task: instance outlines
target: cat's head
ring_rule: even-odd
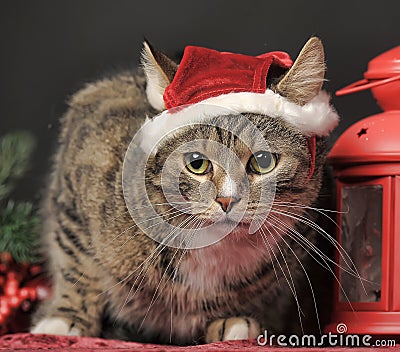
[[[143,174],[136,174],[137,180],[143,180],[143,185],[131,188],[134,195],[126,204],[143,204],[142,211],[130,210],[136,222],[146,222],[142,229],[160,242],[169,236],[175,241],[165,243],[175,246],[198,247],[213,243],[230,233],[243,236],[274,230],[282,234],[296,221],[282,213],[289,208],[295,215],[314,203],[320,189],[323,162],[326,150],[325,137],[337,123],[337,116],[329,103],[329,96],[321,90],[325,74],[324,51],[320,39],[313,37],[306,44],[293,64],[285,53],[263,54],[255,59],[235,54],[217,52],[191,46],[180,66],[145,42],[143,54],[143,65],[147,80],[147,97],[153,107],[162,112],[144,125],[130,149],[133,154],[129,159],[137,163],[139,159],[143,159]],[[160,226],[147,220],[156,216],[167,225],[160,234]],[[251,87],[244,90],[248,80]],[[137,157],[138,148],[143,153]],[[202,233],[198,228],[207,228]]]

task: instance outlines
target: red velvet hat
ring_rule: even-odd
[[[288,54],[284,52],[271,52],[254,57],[245,55],[226,52],[219,52],[215,50],[200,47],[188,46],[185,50],[181,62],[172,82],[166,89],[163,96],[166,108],[168,109],[184,105],[197,103],[207,99],[225,94],[242,92],[263,93],[267,90],[267,77],[269,70],[272,65],[276,65],[286,69],[292,67],[292,61]]]
[[[298,105],[268,88],[267,83],[268,74],[274,66],[285,69],[289,69],[293,63],[289,55],[284,52],[271,52],[253,57],[245,55],[218,51],[201,47],[189,46],[185,48],[183,57],[171,83],[165,89],[162,95],[158,95],[154,86],[159,89],[157,80],[154,85],[149,84],[152,73],[147,71],[148,82],[147,93],[150,103],[157,109],[164,111],[146,123],[142,129],[145,136],[141,145],[143,149],[149,151],[154,149],[155,142],[159,140],[169,132],[185,124],[198,123],[205,123],[214,116],[236,113],[255,113],[282,119],[296,127],[308,137],[308,145],[310,153],[310,177],[315,168],[316,136],[327,136],[338,123],[338,115],[330,103],[330,97],[325,91],[321,91],[317,96],[303,106]]]

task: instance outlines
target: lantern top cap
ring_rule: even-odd
[[[397,95],[400,79],[400,46],[398,46],[377,56],[368,63],[368,69],[364,74],[364,78],[345,87],[337,91],[335,95],[339,96],[349,94],[365,90],[371,88],[374,95],[380,106],[385,105],[389,95],[390,96]],[[389,104],[389,110],[393,109],[392,104]],[[379,91],[382,86],[384,86],[383,90]],[[377,90],[378,87],[378,94],[376,94]],[[396,103],[394,108],[397,108]],[[382,99],[383,104],[380,103]],[[383,107],[385,111],[387,109]]]
[[[357,164],[364,164],[385,163],[389,162],[400,163],[400,140],[399,136],[400,126],[400,111],[389,111],[362,119],[351,126],[339,137],[328,156],[328,163],[341,167],[353,166]]]
[[[398,46],[381,54],[376,57],[369,62],[368,66],[368,70],[364,74],[365,79],[378,79],[391,77],[395,75],[400,74],[400,46]]]

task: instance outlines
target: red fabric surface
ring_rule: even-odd
[[[36,335],[20,333],[18,334],[13,334],[0,337],[0,349],[10,351],[45,349],[56,351],[72,351],[76,352],[97,350],[102,351],[152,351],[156,352],[161,351],[171,352],[176,351],[198,351],[202,350],[211,351],[290,351],[305,351],[310,350],[314,352],[331,351],[342,352],[348,350],[352,352],[365,352],[373,350],[377,350],[377,348],[355,348],[347,349],[342,347],[332,348],[314,348],[310,349],[304,348],[294,348],[268,347],[258,346],[255,340],[229,341],[203,345],[179,347],[173,346],[146,344],[113,340],[105,340],[100,338],[80,337],[45,335]],[[399,347],[383,348],[381,349],[390,352],[397,351]]]
[[[272,52],[260,55],[255,57],[246,55],[223,52],[205,48],[193,46],[187,46],[174,79],[164,92],[164,100],[166,108],[169,109],[183,105],[196,103],[204,100],[208,98],[217,96],[234,92],[244,92],[263,93],[266,91],[267,75],[271,65],[277,65],[284,68],[288,68],[292,65],[292,61],[287,53],[283,52]]]

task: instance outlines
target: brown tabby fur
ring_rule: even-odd
[[[64,333],[129,339],[178,344],[187,344],[224,339],[225,319],[233,317],[245,317],[245,321],[257,330],[267,329],[272,332],[299,332],[299,316],[296,303],[285,277],[290,281],[289,272],[296,284],[299,304],[305,315],[301,317],[306,332],[316,332],[316,318],[308,282],[298,261],[302,262],[312,280],[318,304],[325,306],[330,301],[328,280],[320,277],[331,275],[312,263],[305,249],[292,237],[285,235],[281,224],[273,233],[281,249],[271,240],[275,255],[271,254],[260,234],[245,236],[229,235],[217,244],[204,248],[185,251],[166,247],[157,255],[151,255],[160,246],[134,225],[125,205],[121,183],[124,154],[133,136],[148,116],[154,116],[157,112],[149,106],[146,96],[144,75],[140,71],[125,73],[91,84],[73,96],[69,103],[69,110],[63,118],[59,149],[55,157],[51,182],[43,205],[44,231],[44,250],[49,256],[48,268],[53,280],[54,294],[52,299],[42,305],[33,322],[35,327],[44,318],[62,318],[69,328]],[[306,138],[295,128],[282,121],[264,116],[246,114],[248,118],[262,131],[268,142],[281,157],[277,177],[276,203],[273,209],[302,215],[323,226],[324,216],[303,207],[284,206],[278,202],[320,207],[326,191],[319,198],[326,147],[325,139],[317,139],[316,169],[311,179],[307,180],[309,160]],[[147,185],[152,201],[162,203],[165,199],[160,192],[157,176],[157,166],[180,143],[191,138],[208,138],[223,144],[244,158],[249,158],[248,151],[227,132],[235,128],[234,116],[217,117],[227,130],[218,130],[214,127],[188,127],[180,137],[166,144],[150,162]],[[321,240],[322,236],[301,222],[276,215],[314,244]],[[196,194],[190,189],[194,182],[186,175],[189,186],[186,192],[195,200]],[[321,325],[327,320],[320,308]],[[170,206],[166,205],[160,211],[169,210]]]

